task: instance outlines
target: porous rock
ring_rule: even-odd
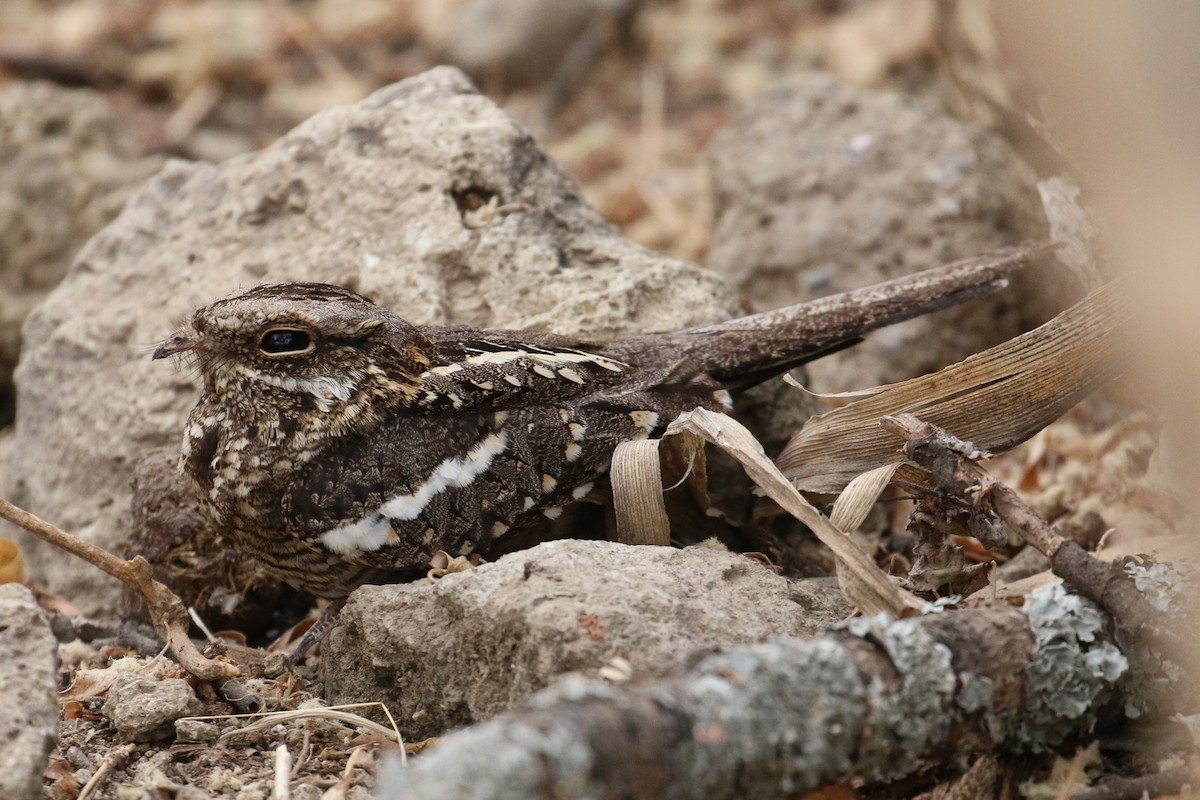
[[[115,726],[119,740],[130,742],[146,742],[170,737],[174,734],[176,719],[201,712],[202,705],[186,681],[180,678],[152,679],[131,674],[118,677],[109,690],[101,711]]]
[[[451,322],[611,336],[629,332],[679,328],[727,318],[735,311],[734,297],[719,278],[695,265],[658,255],[623,240],[581,197],[576,187],[523,130],[452,68],[440,68],[376,92],[358,105],[330,109],[315,116],[264,150],[217,165],[171,162],[130,200],[119,217],[83,247],[69,274],[27,321],[25,350],[18,371],[18,429],[7,474],[6,496],[99,545],[115,549],[130,527],[130,480],[139,455],[155,446],[178,445],[187,412],[199,396],[195,379],[188,371],[148,359],[150,347],[192,309],[240,288],[278,280],[328,281],[364,293],[415,323]],[[44,547],[30,546],[28,552],[33,572],[91,615],[116,606],[117,583]]]
[[[332,703],[382,700],[390,707],[407,738],[424,738],[495,715],[565,672],[580,671],[593,675],[618,656],[632,664],[634,677],[660,675],[679,666],[696,651],[730,644],[756,642],[774,636],[808,636],[847,616],[851,608],[832,578],[792,582],[741,555],[713,549],[631,546],[608,542],[566,540],[546,543],[438,581],[360,588],[351,597],[324,649],[327,696]]]
[[[47,619],[28,589],[18,584],[0,584],[0,666],[0,725],[0,798],[26,798],[41,797],[42,777],[49,753],[55,744],[58,721],[56,674],[57,644]]]
[[[0,426],[12,419],[12,374],[19,353],[21,324],[29,312],[61,280],[77,250],[97,231],[115,217],[134,188],[160,167],[161,159],[136,155],[100,95],[92,91],[63,89],[50,84],[17,82],[0,92]]]
[[[756,310],[778,307],[900,276],[1045,234],[1034,174],[999,137],[982,126],[960,122],[912,97],[890,92],[865,92],[846,87],[825,74],[811,73],[784,79],[750,102],[731,123],[714,137],[709,154],[717,216],[707,263],[736,283]],[[826,392],[863,388],[932,371],[1020,332],[1029,320],[1023,319],[1016,292],[1009,292],[890,328],[870,336],[865,344],[814,363],[809,372],[813,387]]]

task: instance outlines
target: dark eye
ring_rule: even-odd
[[[264,333],[260,342],[260,349],[266,354],[281,354],[305,352],[311,348],[311,337],[306,331],[295,329],[273,329]]]

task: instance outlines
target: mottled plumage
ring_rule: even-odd
[[[399,581],[421,574],[435,551],[486,556],[559,515],[563,507],[586,496],[607,471],[613,450],[621,441],[658,436],[675,416],[696,407],[727,410],[732,393],[855,341],[865,332],[988,292],[1042,248],[1026,245],[827,299],[692,330],[599,342],[552,334],[437,326],[413,326],[353,292],[321,284],[297,283],[261,286],[196,310],[188,327],[161,343],[154,358],[187,351],[196,357],[205,388],[186,425],[181,464],[220,527],[238,547],[283,579],[320,596],[341,598],[363,583]]]

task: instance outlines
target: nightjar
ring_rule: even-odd
[[[320,596],[340,599],[362,584],[409,580],[424,573],[434,552],[489,555],[510,549],[515,536],[544,528],[566,505],[585,497],[606,474],[614,448],[623,441],[659,436],[678,414],[699,407],[728,411],[732,394],[855,341],[865,332],[990,292],[1045,247],[1027,244],[833,297],[690,330],[600,341],[553,334],[450,326],[414,326],[352,291],[313,282],[264,285],[197,309],[187,327],[170,335],[154,352],[155,359],[186,352],[195,357],[205,386],[186,424],[181,463],[219,527],[235,546],[283,580]]]

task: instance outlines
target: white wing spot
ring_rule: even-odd
[[[531,367],[533,372],[545,378],[554,379],[556,376],[554,371],[540,364],[535,364]]]
[[[551,364],[562,363],[572,364],[589,363],[614,372],[620,372],[622,366],[628,366],[616,360],[594,354],[578,351],[562,351],[548,354],[530,353],[532,358]]]
[[[502,522],[496,521],[491,528],[491,535],[494,537],[500,537],[509,530],[509,526]]]
[[[470,381],[474,386],[482,390],[486,391],[490,391],[494,389],[494,383],[491,381]]]
[[[460,363],[453,363],[451,364],[432,368],[425,374],[438,375],[451,375],[463,370],[464,366]]]
[[[531,510],[535,506],[535,501],[533,497],[526,497],[524,501],[524,507],[523,505],[525,511]]]
[[[580,385],[584,384],[584,379],[578,372],[573,369],[568,367],[564,367],[557,370],[559,376]]]
[[[551,520],[555,520],[561,516],[563,509],[560,507],[550,507],[543,510],[542,513],[545,517]]]
[[[557,480],[552,476],[547,474],[543,474],[542,479],[542,489],[543,493],[550,493],[557,487]]]
[[[594,487],[594,482],[587,482],[589,483],[581,484],[572,491],[572,496],[575,500],[579,500],[588,495]]]
[[[488,469],[495,457],[505,450],[508,442],[507,433],[501,432],[488,435],[464,456],[457,456],[445,459],[434,469],[431,475],[411,492],[396,495],[383,504],[378,513],[368,516],[364,521],[380,516],[393,520],[409,520],[416,519],[434,496],[449,488],[460,488],[468,485],[477,477]],[[323,535],[323,540],[327,540],[332,531]]]
[[[645,431],[647,435],[652,433],[659,420],[659,413],[652,411],[645,410],[643,411],[636,411],[628,413],[635,426]]]
[[[580,351],[539,352],[521,349],[494,351],[488,351],[469,346],[465,348],[474,354],[464,360],[463,364],[504,364],[523,358],[527,358],[551,365],[588,363],[613,372],[620,372],[627,364],[610,358]]]
[[[464,360],[465,364],[473,365],[492,364],[496,365],[507,363],[532,354],[523,350],[509,350],[507,351],[480,351],[475,355],[470,356]],[[477,350],[477,348],[468,348],[466,349]]]
[[[588,427],[584,424],[576,422],[572,422],[567,424],[573,440],[578,442],[583,441],[587,428]]]
[[[508,383],[516,387],[522,387],[522,382],[515,376],[506,374],[504,378]]]
[[[373,513],[355,522],[346,524],[330,530],[323,534],[321,538],[326,548],[335,553],[344,555],[359,551],[376,551],[391,540],[396,540],[396,535],[388,519]]]
[[[573,463],[581,456],[583,449],[581,445],[576,442],[568,442],[565,448],[565,456],[567,461]]]

